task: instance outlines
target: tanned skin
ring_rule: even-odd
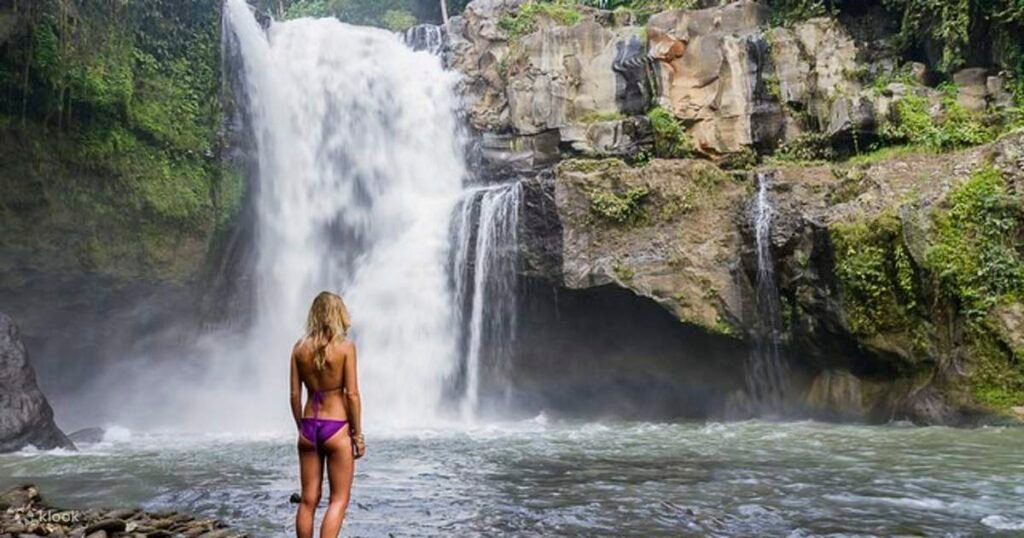
[[[324,443],[322,452],[318,452],[314,443],[299,434],[297,444],[299,457],[302,492],[296,519],[296,533],[298,538],[312,538],[315,512],[320,500],[323,471],[326,466],[330,488],[329,503],[322,522],[320,536],[324,538],[336,538],[340,531],[349,502],[354,472],[354,460],[365,455],[365,447],[362,443],[361,412],[356,363],[356,346],[348,340],[336,340],[327,345],[325,366],[318,370],[314,364],[314,346],[309,339],[303,338],[294,347],[291,359],[290,390],[290,405],[297,430],[301,417],[312,417],[312,407],[310,399],[302,407],[301,396],[303,383],[312,390],[344,389],[325,392],[319,411],[319,419],[347,420],[348,424]]]

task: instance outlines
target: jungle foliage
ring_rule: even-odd
[[[27,218],[42,207],[50,214],[70,215],[82,230],[103,229],[126,241],[137,241],[140,234],[167,236],[167,232],[201,241],[230,218],[241,197],[240,177],[224,173],[219,160],[220,94],[220,0],[171,0],[86,2],[82,0],[41,0],[16,4],[18,26],[0,46],[0,128],[8,141],[33,150],[23,156],[40,175],[4,172],[4,180],[14,189],[45,192],[36,206],[7,207],[6,218]],[[115,258],[100,251],[111,241],[99,239],[83,259],[102,266],[99,260]],[[148,260],[172,258],[173,240],[141,255]]]

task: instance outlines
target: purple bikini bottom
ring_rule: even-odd
[[[348,421],[342,420],[311,418],[302,418],[300,428],[301,435],[311,442],[315,444],[318,450],[322,450],[323,446],[332,436],[345,427]]]
[[[318,451],[322,451],[324,445],[332,436],[345,427],[347,420],[323,419],[319,418],[319,410],[320,406],[323,402],[323,393],[342,389],[339,387],[334,389],[320,390],[316,390],[312,391],[312,402],[313,418],[301,418],[300,425],[300,431],[301,435],[314,444]]]

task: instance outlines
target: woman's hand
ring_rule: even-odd
[[[364,439],[362,434],[357,434],[352,436],[353,446],[353,455],[355,459],[359,459],[365,455],[366,449]]]

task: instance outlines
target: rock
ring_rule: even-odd
[[[824,371],[817,376],[812,383],[805,400],[806,406],[820,416],[830,419],[857,420],[864,418],[864,407],[861,395],[861,380],[847,371]]]
[[[34,372],[14,321],[5,314],[0,313],[0,452],[16,451],[31,445],[41,449],[66,448],[73,449],[74,445],[60,430],[54,422],[52,409],[36,383]]]
[[[68,438],[73,442],[77,444],[90,444],[102,442],[106,433],[106,429],[99,427],[90,427],[88,428],[80,429],[68,435]]]
[[[674,10],[654,15],[648,23],[649,55],[658,61],[661,92],[657,100],[687,125],[692,125],[689,132],[698,148],[703,152],[714,155],[738,151],[743,147],[752,145],[759,137],[755,130],[773,131],[767,136],[775,136],[781,127],[781,114],[778,104],[757,98],[760,68],[767,47],[758,28],[768,20],[768,10],[758,2],[741,1],[724,6],[693,11]]]
[[[88,526],[85,531],[87,535],[97,532],[102,532],[113,533],[125,531],[127,525],[125,520],[109,518],[107,519],[103,519]]]
[[[10,489],[0,495],[0,510],[6,510],[10,508],[19,508],[40,501],[38,490],[33,486],[29,485],[25,485]]]
[[[746,188],[709,163],[695,160],[655,160],[643,168],[632,168],[617,160],[602,161],[565,161],[558,166],[554,175],[554,203],[549,205],[538,203],[534,206],[536,212],[553,211],[558,214],[547,217],[533,213],[525,219],[534,230],[560,234],[560,238],[530,237],[525,247],[530,268],[547,270],[548,277],[569,288],[583,288],[614,284],[651,298],[683,320],[708,328],[724,330],[730,320],[739,318],[741,311],[732,270],[740,238],[732,213],[745,197]],[[635,189],[646,192],[635,215],[624,223],[596,214],[593,209],[595,197],[610,199]],[[554,224],[544,222],[552,218],[556,220]]]
[[[652,146],[653,140],[649,121],[644,115],[621,120],[599,121],[583,124],[573,124],[560,130],[560,140],[568,144],[573,152],[592,157],[624,157],[636,154],[643,148]]]
[[[301,496],[300,494],[296,492],[297,493],[292,493],[290,497],[289,498],[289,502],[292,504],[297,504],[301,502]]]
[[[987,68],[975,67],[962,69],[953,74],[953,81],[958,87],[958,93],[957,100],[965,109],[971,112],[983,112],[988,106],[988,76],[989,72]]]
[[[1017,406],[1019,407],[1015,407],[1011,408],[1011,412],[1015,414],[1018,419],[1023,420],[1024,420],[1024,406]]]

